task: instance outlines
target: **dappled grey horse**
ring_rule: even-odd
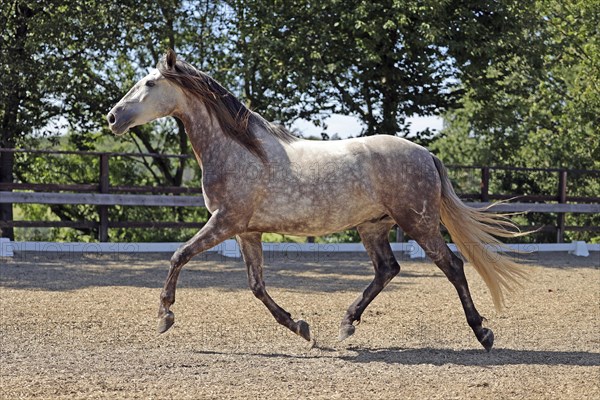
[[[463,261],[448,248],[440,232],[440,222],[446,227],[460,251],[479,273],[489,288],[495,305],[502,307],[505,289],[510,289],[525,274],[521,267],[492,250],[501,243],[493,236],[510,237],[517,235],[512,224],[502,217],[465,206],[456,195],[441,161],[424,148],[406,140],[390,136],[379,136],[336,141],[310,141],[300,139],[251,111],[213,79],[181,60],[170,50],[158,64],[157,69],[139,81],[107,115],[110,128],[117,135],[124,134],[129,128],[166,116],[174,116],[182,121],[203,174],[202,185],[206,206],[212,215],[203,228],[173,254],[169,271],[160,299],[158,332],[166,332],[174,322],[174,313],[169,309],[175,301],[176,284],[182,267],[194,256],[233,236],[237,238],[247,268],[249,285],[255,296],[263,302],[278,322],[308,341],[312,339],[308,324],[301,320],[296,321],[269,296],[263,280],[263,260],[261,237],[263,232],[311,236],[318,236],[356,227],[375,269],[375,278],[349,307],[341,322],[339,339],[343,340],[353,334],[364,310],[401,269],[389,245],[388,234],[393,225],[397,224],[420,245],[456,288],[468,322],[480,343],[489,351],[494,339],[492,331],[482,326],[484,320],[473,303],[463,269]]]

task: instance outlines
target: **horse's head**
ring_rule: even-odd
[[[132,127],[144,124],[159,118],[172,115],[184,99],[184,95],[181,89],[163,76],[158,70],[154,70],[135,84],[129,91],[112,109],[107,115],[107,119],[110,129],[117,135],[121,135],[127,132]],[[174,68],[176,61],[176,55],[172,50],[168,52],[163,61],[167,68]]]

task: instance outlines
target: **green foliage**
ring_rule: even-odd
[[[525,14],[519,10],[528,6],[524,2],[429,1],[389,0],[385,1],[343,0],[316,1],[305,0],[296,2],[274,1],[231,2],[237,18],[238,43],[237,49],[243,61],[244,93],[253,106],[273,119],[285,122],[298,118],[309,118],[318,123],[330,112],[356,115],[366,127],[363,135],[386,134],[406,136],[409,132],[406,116],[435,114],[453,107],[461,93],[459,83],[464,78],[468,79],[492,59],[510,51],[518,51],[520,47],[505,45],[520,30]],[[430,132],[423,132],[424,139],[430,139]]]
[[[360,242],[360,237],[357,230],[353,229],[354,230],[348,230],[337,233],[330,235],[319,237],[315,239],[315,242],[320,243],[353,243]]]
[[[482,78],[464,82],[465,92],[461,108],[446,114],[446,128],[431,148],[448,163],[514,166],[539,168],[600,169],[600,126],[597,119],[600,114],[600,5],[598,1],[575,0],[565,1],[544,0],[535,3],[536,18],[532,20],[532,28],[523,30],[524,39],[529,41],[529,54],[508,54],[500,63],[491,65],[481,71]],[[504,172],[492,176],[491,191],[499,193],[556,195],[557,191],[557,176],[541,176],[537,173]],[[569,196],[587,197],[598,196],[600,185],[598,174],[575,174],[567,176]],[[567,214],[566,225],[599,225],[600,216]],[[536,225],[554,224],[556,217],[547,215],[527,215],[528,223]],[[566,239],[589,240],[594,234],[570,231]],[[493,77],[495,82],[490,86],[487,77]]]
[[[138,151],[144,153],[170,153],[189,154],[190,150],[182,124],[174,121],[157,123],[134,129],[125,139],[112,138],[106,127],[105,114],[133,83],[146,73],[145,68],[155,65],[165,48],[170,47],[195,55],[189,59],[197,65],[206,66],[214,59],[220,60],[227,49],[223,44],[227,38],[213,30],[224,17],[221,2],[207,1],[200,11],[195,2],[166,1],[146,2],[135,0],[100,2],[89,0],[36,2],[19,0],[2,7],[3,29],[0,56],[0,107],[2,126],[2,147],[45,147],[50,143],[55,149],[79,150]],[[18,158],[14,164],[9,156],[2,156],[2,182],[15,179],[27,183],[83,183],[98,182],[98,159],[83,162],[76,157],[48,158],[37,156],[28,159]],[[182,186],[192,178],[198,187],[200,174],[198,167],[180,159],[153,158],[115,160],[111,170],[111,184],[155,185]],[[47,218],[48,214],[65,221],[98,220],[96,207],[70,206],[46,206],[23,205],[25,219]],[[116,208],[111,210],[112,220],[162,220],[173,217],[173,211],[157,208]],[[90,229],[61,229],[53,231],[56,239],[76,238],[80,240],[92,240],[98,233]],[[205,210],[176,210],[176,220],[202,222],[208,217]],[[151,231],[138,229],[129,234],[114,232],[119,237],[125,235],[131,240],[146,240],[152,237]],[[155,235],[156,239],[182,237],[190,232],[173,231]],[[68,132],[68,140],[55,139]],[[41,139],[51,134],[51,140]]]
[[[553,168],[600,169],[600,129],[598,123],[600,112],[600,37],[598,30],[600,23],[600,4],[596,1],[573,1],[564,2],[542,1],[536,4],[538,16],[538,30],[526,33],[531,42],[531,53],[524,58],[514,54],[498,65],[491,65],[482,71],[482,77],[495,76],[495,85],[488,85],[484,78],[465,87],[465,95],[461,101],[462,107],[447,114],[446,120],[448,127],[433,148],[443,152],[447,162],[457,160],[456,143],[463,143],[478,154],[478,159],[467,160],[481,163]]]

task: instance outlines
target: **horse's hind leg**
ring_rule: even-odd
[[[492,331],[482,326],[484,319],[478,312],[472,300],[467,281],[464,272],[463,261],[450,250],[440,233],[437,227],[429,234],[425,234],[417,233],[416,236],[410,233],[433,261],[443,272],[456,289],[464,310],[467,321],[479,341],[488,352],[493,347],[494,336]]]
[[[263,278],[263,256],[261,238],[261,233],[245,233],[237,236],[240,247],[247,269],[249,286],[255,296],[267,307],[278,323],[286,327],[308,341],[311,341],[311,336],[309,326],[305,321],[300,320],[296,322],[292,319],[290,314],[278,305],[270,296],[266,290]]]
[[[354,322],[360,322],[361,316],[365,309],[371,302],[400,271],[400,267],[391,249],[388,238],[389,231],[394,223],[389,218],[382,221],[373,223],[369,222],[360,225],[357,228],[362,241],[372,261],[375,271],[375,277],[373,280],[363,292],[349,307],[341,323],[339,333],[339,340],[341,341],[352,335],[355,330]]]

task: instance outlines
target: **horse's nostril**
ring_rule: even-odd
[[[109,113],[107,117],[109,124],[113,125],[116,121],[116,119],[113,113]]]

